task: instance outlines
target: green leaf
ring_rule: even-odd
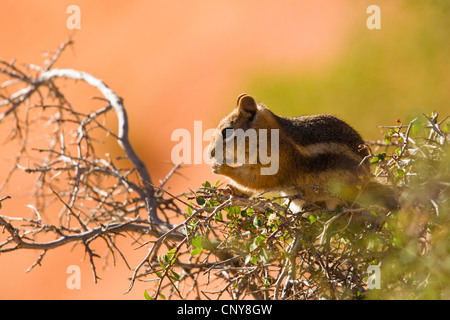
[[[163,270],[167,269],[166,268],[165,264],[161,261],[161,257],[159,255],[158,257],[158,261],[162,269]]]
[[[220,179],[216,181],[215,186],[216,187],[219,185],[220,181]]]
[[[262,249],[261,249],[260,253],[260,257],[264,262],[268,262],[269,261],[269,257],[267,252],[264,248]]]
[[[209,181],[207,181],[201,185],[205,186],[203,187],[210,188],[211,186],[211,185]]]
[[[265,237],[261,236],[256,237],[253,241],[253,242],[250,246],[250,251],[252,251],[256,249],[263,243],[264,243],[265,239]]]
[[[255,217],[253,221],[253,225],[257,228],[262,227],[264,224],[263,220],[262,220],[257,217]]]
[[[265,237],[261,236],[259,236],[254,239],[254,243],[258,245],[262,244],[265,240]]]
[[[192,240],[192,242],[193,246],[198,248],[202,248],[202,237],[200,236],[198,236]]]
[[[171,265],[175,264],[176,260],[177,260],[177,256],[174,257],[176,250],[176,248],[172,248],[167,254],[163,254],[162,257],[165,263],[168,264],[170,263]]]
[[[316,222],[317,220],[315,216],[311,214],[309,217],[309,221],[312,223]]]
[[[371,163],[373,164],[377,164],[380,161],[384,161],[386,157],[386,153],[384,152],[379,154],[378,154],[371,159]]]
[[[396,181],[401,178],[401,177],[405,175],[405,171],[401,169],[398,169],[397,172],[397,174],[394,179]]]
[[[191,256],[194,256],[201,253],[203,249],[202,247],[199,247],[191,251]]]
[[[200,206],[204,205],[206,201],[205,200],[203,197],[199,196],[197,198],[196,196],[196,201]]]
[[[169,271],[173,274],[168,276],[173,280],[178,281],[180,280],[180,275],[176,273],[172,268],[171,270]]]
[[[144,296],[146,300],[153,300],[153,299],[148,293],[146,289],[144,291]]]

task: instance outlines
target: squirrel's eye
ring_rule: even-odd
[[[234,129],[230,128],[226,128],[224,129],[223,129],[221,133],[223,138],[223,139],[227,139],[230,135],[231,137],[232,131]]]

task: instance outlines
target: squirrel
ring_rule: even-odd
[[[246,93],[238,96],[236,108],[220,122],[212,137],[209,147],[210,158],[213,158],[212,169],[214,173],[226,176],[232,181],[232,186],[245,193],[255,194],[270,191],[278,192],[287,197],[295,197],[289,205],[292,210],[298,212],[312,205],[334,209],[344,201],[359,198],[361,191],[371,185],[373,190],[384,190],[380,193],[389,194],[377,183],[371,182],[370,161],[365,161],[370,154],[362,138],[357,131],[345,122],[332,115],[324,114],[294,117],[285,117],[277,116],[264,105]],[[262,147],[261,140],[256,139],[247,143],[243,140],[236,139],[235,133],[239,128],[243,132],[254,131],[253,137],[259,138],[268,130],[277,134],[266,138],[270,144],[277,143],[278,160],[276,171],[271,174],[263,174],[261,169],[270,167],[268,163],[262,161],[261,154],[251,155],[252,151],[259,151]],[[396,201],[389,199],[382,204],[391,209],[397,206]],[[229,141],[238,142],[229,147]],[[252,135],[245,135],[251,140]],[[237,161],[240,156],[244,161]]]

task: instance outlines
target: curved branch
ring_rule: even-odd
[[[140,158],[136,154],[129,141],[128,133],[129,129],[128,117],[121,98],[102,81],[88,73],[71,69],[52,69],[41,74],[34,82],[34,87],[37,87],[44,82],[52,80],[56,78],[61,78],[77,80],[81,80],[98,89],[108,101],[114,110],[118,118],[118,142],[136,169],[144,186],[145,193],[144,197],[138,190],[138,192],[148,205],[148,210],[150,221],[154,224],[161,226],[167,225],[157,215],[156,210],[157,206],[154,194],[155,194],[151,178],[146,166]]]

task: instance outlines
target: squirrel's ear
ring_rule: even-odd
[[[238,98],[237,104],[238,108],[247,112],[254,113],[257,111],[257,104],[253,97],[250,96],[246,94],[241,94]]]

